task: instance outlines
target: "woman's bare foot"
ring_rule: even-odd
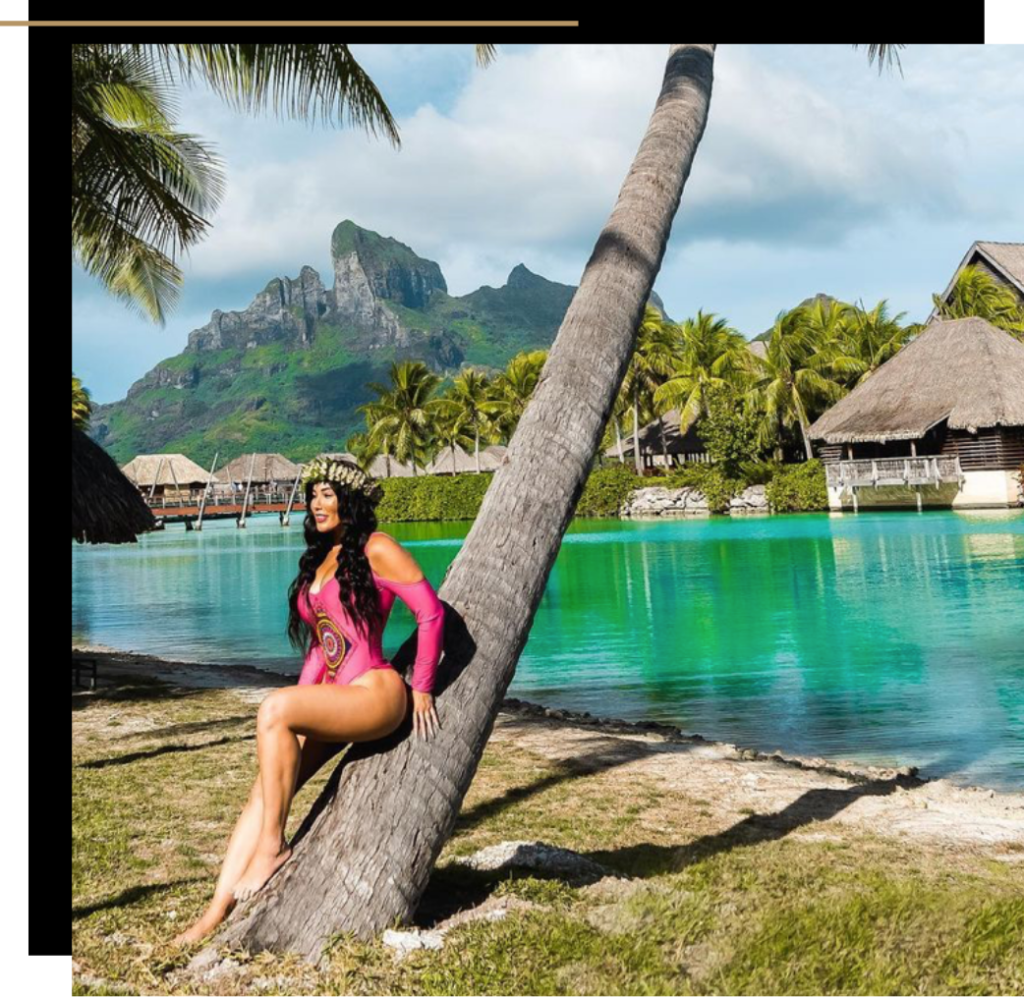
[[[233,895],[239,901],[246,900],[258,891],[276,871],[289,857],[291,853],[291,849],[282,843],[279,850],[276,854],[258,848],[251,859],[244,873],[234,888]]]
[[[206,936],[218,926],[236,902],[232,899],[229,903],[218,908],[212,905],[187,929],[174,938],[172,944],[179,945],[188,945]]]

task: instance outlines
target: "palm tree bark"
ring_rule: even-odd
[[[671,45],[661,92],[646,132],[611,215],[599,237],[537,383],[471,529],[437,592],[447,607],[444,652],[434,692],[442,729],[428,741],[412,738],[408,721],[386,740],[350,747],[296,837],[291,858],[254,898],[237,906],[213,941],[247,948],[297,951],[315,962],[331,932],[348,931],[367,938],[398,920],[406,923],[417,907],[441,848],[450,836],[525,642],[565,531],[571,521],[632,354],[637,333],[705,123],[711,94],[714,45]],[[413,633],[393,660],[398,669],[409,665],[416,645]]]
[[[616,437],[618,452],[618,456],[620,464],[624,464],[623,445],[618,418],[614,418]]]
[[[638,392],[635,392],[633,408],[634,424],[633,445],[634,443],[634,460],[635,470],[638,476],[642,474],[642,464],[640,450],[639,427],[638,421],[639,417]]]
[[[813,459],[814,455],[808,435],[808,428],[801,419],[799,421],[807,458],[808,460]]]

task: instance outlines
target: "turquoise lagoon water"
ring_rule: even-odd
[[[674,722],[688,732],[756,748],[888,764],[917,764],[923,774],[1007,789],[1024,785],[1024,511],[827,514],[641,522],[576,520],[564,540],[508,694],[550,705],[601,715]],[[282,530],[275,517],[257,517],[242,531],[229,521],[208,523],[199,534],[175,525],[125,546],[73,546],[73,639],[188,660],[253,665],[298,676],[299,658],[285,640],[286,594],[303,543],[299,525]],[[413,553],[436,588],[472,524],[381,524]],[[393,654],[415,623],[405,605],[397,601],[383,641],[386,656]]]

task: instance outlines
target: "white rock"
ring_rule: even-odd
[[[382,935],[383,943],[396,950],[396,954],[403,957],[412,951],[425,948],[434,949],[440,949],[444,941],[444,932],[432,930],[422,930],[418,929],[406,930],[386,929]]]
[[[580,878],[592,881],[613,873],[603,866],[573,851],[534,841],[508,841],[484,848],[470,856],[455,859],[454,862],[479,870],[498,870],[515,867],[541,871],[573,878]]]

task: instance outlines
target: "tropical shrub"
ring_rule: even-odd
[[[637,475],[631,465],[615,464],[593,470],[587,480],[576,509],[576,515],[586,517],[617,516],[620,508],[633,490],[651,483],[647,480]]]
[[[812,459],[799,464],[781,465],[766,487],[766,497],[773,512],[823,511],[828,509],[828,500],[824,467],[818,459]]]

